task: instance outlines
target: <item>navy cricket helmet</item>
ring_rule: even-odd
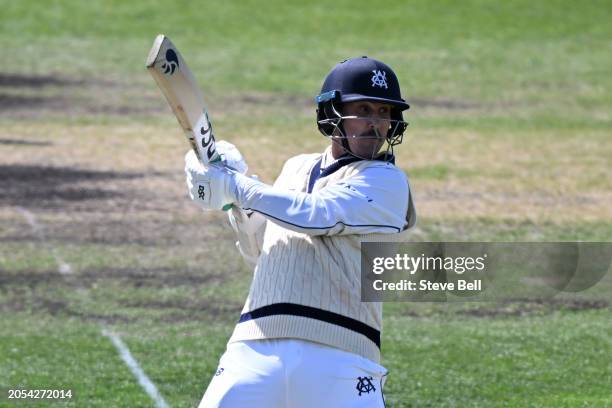
[[[341,126],[341,109],[343,103],[364,100],[388,104],[392,105],[391,119],[398,122],[398,126],[393,127],[387,136],[388,139],[395,139],[403,134],[407,126],[403,119],[402,111],[409,109],[409,104],[402,98],[399,83],[396,75],[390,67],[382,62],[365,56],[358,58],[351,58],[336,65],[325,78],[320,94],[316,97],[317,109],[317,121],[319,130],[326,136],[330,136],[337,127]]]

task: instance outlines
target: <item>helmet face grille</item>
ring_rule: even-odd
[[[320,130],[323,135],[329,137],[347,137],[342,126],[344,120],[351,119],[355,119],[354,117],[338,116],[337,117],[322,119],[317,122]],[[386,136],[387,141],[393,146],[401,144],[403,140],[403,134],[408,126],[408,123],[402,120],[397,120],[389,119],[390,125],[389,130]]]
[[[350,136],[346,134],[343,124],[344,120],[359,119],[373,120],[368,118],[360,118],[353,116],[343,116],[334,105],[332,100],[325,103],[323,107],[317,110],[318,118],[317,124],[321,133],[336,143],[340,143],[346,152],[356,157],[367,160],[374,159],[379,152],[374,150],[369,157],[363,157],[358,155],[350,149],[348,142]],[[403,134],[409,124],[402,119],[384,119],[389,121],[390,125],[386,135],[384,136],[387,146],[384,156],[384,160],[394,160],[393,151],[394,146],[401,144],[403,140]],[[398,112],[400,118],[402,112]],[[382,135],[377,136],[382,139]],[[359,136],[363,138],[368,136]],[[330,115],[325,117],[322,115]]]
[[[343,103],[365,100],[388,104],[392,106],[390,122],[391,126],[386,136],[387,148],[386,156],[392,153],[393,147],[403,143],[403,134],[409,124],[403,120],[402,111],[409,109],[409,104],[402,98],[399,83],[396,75],[390,67],[379,61],[366,57],[347,59],[336,65],[326,77],[320,93],[316,98],[317,107],[317,122],[319,130],[323,135],[334,140],[340,139],[343,147],[348,150],[347,138],[343,125],[343,121],[349,118],[342,115]]]

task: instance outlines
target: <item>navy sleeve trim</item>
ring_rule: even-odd
[[[367,227],[388,228],[396,230],[398,233],[402,231],[402,229],[394,226],[388,225],[364,224],[347,224],[340,221],[330,226],[316,227],[305,226],[289,222],[280,218],[274,216],[266,213],[257,209],[249,208],[243,208],[243,210],[248,211],[254,211],[266,216],[287,224],[300,228],[304,229],[321,230],[333,229],[336,225],[340,224],[349,227]]]

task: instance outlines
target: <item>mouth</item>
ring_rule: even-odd
[[[357,135],[353,135],[354,138],[373,139],[381,139],[383,138],[381,135],[374,131],[370,131]]]

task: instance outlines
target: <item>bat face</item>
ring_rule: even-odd
[[[203,96],[192,73],[177,49],[167,37],[161,34],[156,38],[148,56],[146,66],[162,91],[196,153],[204,164],[218,160],[219,156],[216,151],[215,138],[211,122],[205,105]]]

